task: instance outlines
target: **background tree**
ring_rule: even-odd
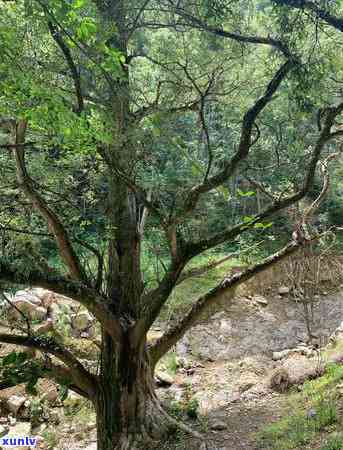
[[[36,0],[1,3],[1,43],[1,135],[2,205],[1,209],[2,251],[0,277],[4,284],[39,286],[70,297],[88,309],[100,323],[102,331],[101,364],[97,374],[87,369],[54,333],[38,337],[31,331],[0,334],[0,341],[34,348],[48,356],[18,365],[15,382],[51,376],[92,401],[97,414],[98,450],[142,448],[145,442],[166,431],[172,420],[160,407],[153,388],[153,371],[157,362],[211,306],[225,295],[229,301],[239,284],[300,248],[304,237],[300,237],[249,269],[226,279],[196,301],[187,314],[169,328],[157,342],[148,346],[147,334],[192,259],[220,245],[233,245],[242,234],[267,233],[271,216],[302,200],[312,186],[319,159],[334,150],[342,132],[337,124],[343,109],[340,92],[342,68],[337,56],[337,46],[342,44],[342,34],[320,13],[309,18],[306,10],[288,9],[265,2],[181,2],[77,0],[70,2]],[[162,278],[150,281],[149,249],[161,256]],[[255,196],[256,188],[265,198],[249,205],[247,198]]]

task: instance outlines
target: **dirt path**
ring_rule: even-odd
[[[266,389],[267,369],[262,371],[260,362],[249,359],[249,364],[239,361],[236,366],[224,362],[206,363],[204,367],[200,368],[191,376],[177,374],[175,386],[171,388],[172,393],[180,395],[185,386],[191,385],[196,397],[200,399],[199,405],[200,409],[199,422],[202,426],[197,426],[197,430],[204,435],[207,446],[197,440],[184,437],[178,442],[171,444],[164,444],[158,449],[179,450],[227,450],[256,450],[262,447],[257,447],[255,434],[264,426],[278,419],[288,411],[289,407],[287,400],[287,395],[277,394]],[[188,424],[194,427],[196,422]],[[239,395],[240,390],[246,390]]]

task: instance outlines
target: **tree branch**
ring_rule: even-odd
[[[332,15],[326,10],[315,4],[314,2],[305,0],[274,0],[275,4],[286,6],[297,9],[305,10],[313,12],[316,16],[324,21],[331,26],[342,32],[343,32],[343,18]]]
[[[90,397],[94,395],[96,379],[91,373],[87,371],[77,358],[68,350],[64,348],[52,338],[44,336],[43,337],[37,336],[23,336],[0,333],[0,342],[32,348],[36,349],[44,353],[47,353],[56,357],[69,367],[71,374],[83,391],[84,390]]]
[[[257,274],[264,271],[273,265],[297,251],[301,247],[300,243],[292,241],[279,251],[272,255],[266,258],[261,262],[253,266],[242,272],[236,274],[224,280],[219,284],[197,300],[190,309],[188,313],[173,327],[166,331],[163,336],[156,341],[151,347],[149,353],[153,365],[155,365],[160,358],[181,339],[184,335],[199,319],[205,311],[218,302],[225,294],[228,302],[233,300],[236,288],[241,284],[252,278]]]
[[[198,18],[188,13],[184,10],[177,7],[175,12],[186,21],[186,25],[194,27],[208,32],[217,36],[228,38],[237,42],[240,42],[244,44],[250,44],[265,45],[270,46],[278,50],[288,59],[292,59],[292,55],[290,51],[286,45],[282,41],[273,38],[269,36],[267,37],[250,35],[243,35],[218,28],[213,27],[209,25],[205,22]]]
[[[12,149],[16,165],[16,171],[18,184],[32,204],[40,213],[44,217],[48,224],[50,230],[55,237],[59,249],[60,255],[62,259],[68,268],[72,277],[77,280],[85,279],[85,273],[75,252],[65,228],[55,213],[48,206],[44,200],[33,187],[32,182],[27,172],[25,161],[25,149],[19,144],[24,144],[27,124],[26,120],[19,120],[13,130],[16,147]]]
[[[106,298],[101,296],[97,291],[83,284],[65,278],[56,273],[43,273],[32,268],[28,273],[24,273],[15,265],[11,265],[8,261],[0,259],[0,280],[13,284],[18,284],[34,286],[45,288],[59,294],[69,297],[78,302],[89,310],[99,321],[110,335],[117,341],[121,340],[122,334],[122,327],[118,319],[111,310],[109,306]]]
[[[208,192],[224,183],[235,171],[239,163],[247,157],[250,149],[253,144],[252,139],[252,133],[256,118],[271,100],[282,82],[295,65],[295,61],[289,60],[281,66],[269,83],[263,96],[258,99],[255,103],[245,114],[243,120],[239,145],[236,154],[225,165],[224,169],[215,175],[207,179],[202,183],[192,188],[187,195],[183,206],[178,215],[182,217],[194,209],[201,195]]]
[[[335,118],[343,112],[343,102],[337,106],[326,109],[326,116],[325,123],[315,145],[302,188],[297,192],[290,196],[276,201],[259,214],[255,215],[248,223],[242,222],[228,229],[209,238],[193,243],[186,244],[185,252],[189,257],[193,257],[207,250],[236,237],[244,231],[252,228],[257,223],[286,208],[300,200],[307,194],[313,182],[315,174],[316,167],[325,144],[336,136],[331,132],[331,128],[334,124]]]
[[[314,177],[317,164],[324,146],[333,136],[331,132],[331,128],[334,124],[335,119],[343,110],[343,102],[337,106],[326,109],[325,123],[314,148],[302,189],[290,196],[282,200],[278,200],[259,214],[255,215],[248,223],[243,222],[209,238],[196,242],[183,243],[182,250],[179,254],[177,259],[173,261],[169,270],[157,288],[145,296],[144,300],[148,312],[146,315],[144,328],[149,329],[175,286],[186,264],[194,257],[213,247],[233,239],[247,230],[252,228],[258,222],[295,203],[304,197],[308,192],[313,182]]]
[[[55,41],[62,52],[68,65],[71,72],[75,88],[78,105],[76,113],[80,115],[84,108],[84,103],[81,86],[81,81],[79,72],[75,64],[73,59],[69,48],[64,41],[56,26],[49,19],[48,24],[49,30],[52,37]]]

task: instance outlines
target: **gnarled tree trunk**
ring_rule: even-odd
[[[137,348],[132,348],[127,335],[121,345],[115,345],[110,337],[105,335],[103,345],[101,374],[96,396],[94,402],[97,418],[98,450],[140,450],[144,448],[150,448],[167,432],[172,420],[163,410],[155,394],[152,370],[145,349],[145,345],[141,345]]]

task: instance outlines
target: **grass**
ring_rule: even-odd
[[[58,439],[55,432],[52,430],[46,429],[48,430],[45,430],[41,433],[47,446],[47,449],[50,450],[55,449],[58,443]]]
[[[315,380],[306,382],[303,386],[302,392],[291,394],[289,400],[291,414],[272,424],[267,426],[257,434],[257,441],[260,448],[275,450],[284,450],[299,449],[316,441],[325,433],[334,431],[340,420],[337,413],[337,397],[334,386],[343,380],[343,367],[338,365],[330,365],[323,376]],[[342,436],[332,435],[320,450],[343,450],[342,440]]]
[[[343,450],[343,434],[341,434],[333,433],[326,441],[324,445],[319,449],[321,450]]]
[[[193,277],[182,282],[172,293],[167,303],[162,310],[158,320],[165,323],[183,314],[196,299],[207,292],[222,280],[227,275],[230,270],[230,267],[239,265],[240,263],[238,259],[234,258],[207,272],[203,276]],[[197,258],[187,266],[186,271],[193,268],[207,264],[212,260],[207,256],[202,256]],[[217,260],[225,256],[225,254],[216,254],[214,259]]]
[[[178,367],[177,355],[174,351],[170,351],[164,356],[162,362],[158,366],[166,370],[169,374],[173,376],[176,374]]]

